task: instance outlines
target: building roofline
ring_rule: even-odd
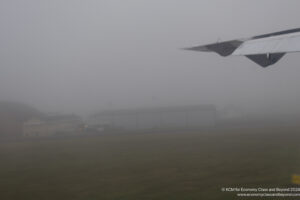
[[[197,111],[201,110],[202,111],[216,111],[216,107],[213,105],[190,105],[188,106],[177,106],[157,107],[142,108],[128,109],[108,110],[104,110],[91,115],[91,117],[103,116],[112,115],[132,115],[146,113],[153,113],[172,112],[188,112],[197,110]]]

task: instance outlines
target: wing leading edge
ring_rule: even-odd
[[[224,57],[232,55],[239,56],[244,56],[248,58],[254,62],[262,67],[267,67],[276,63],[287,53],[300,52],[300,29],[294,29],[290,30],[272,33],[253,37],[248,39],[234,40],[223,42],[206,45],[186,48],[186,50],[198,51],[207,52],[214,52]]]

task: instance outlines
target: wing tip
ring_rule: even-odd
[[[180,48],[183,50],[194,51],[209,52],[211,51],[205,46],[195,46],[193,47]]]

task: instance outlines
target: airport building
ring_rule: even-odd
[[[26,137],[46,137],[50,136],[69,135],[74,135],[79,134],[82,132],[83,128],[83,123],[80,118],[74,115],[52,115],[54,116],[49,116],[42,118],[33,118],[27,121],[23,124],[23,136]]]
[[[138,130],[161,129],[191,128],[196,128],[211,127],[215,126],[216,120],[216,110],[215,106],[211,105],[198,105],[196,106],[186,106],[170,107],[150,108],[126,110],[113,110],[100,112],[91,116],[89,122],[94,126],[100,127],[113,128],[123,130]]]
[[[36,117],[38,118],[42,116],[42,115],[39,111],[32,107],[25,104],[14,102],[12,102],[0,101],[0,139],[5,138],[17,138],[22,137],[22,127],[23,123],[31,118]]]

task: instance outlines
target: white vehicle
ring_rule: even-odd
[[[267,67],[276,63],[287,53],[298,52],[300,51],[300,28],[267,34],[266,34],[244,39],[240,39],[199,46],[184,49],[189,50],[207,52],[215,52],[223,57],[233,55],[238,56],[245,56],[253,61],[259,65],[263,67]]]

